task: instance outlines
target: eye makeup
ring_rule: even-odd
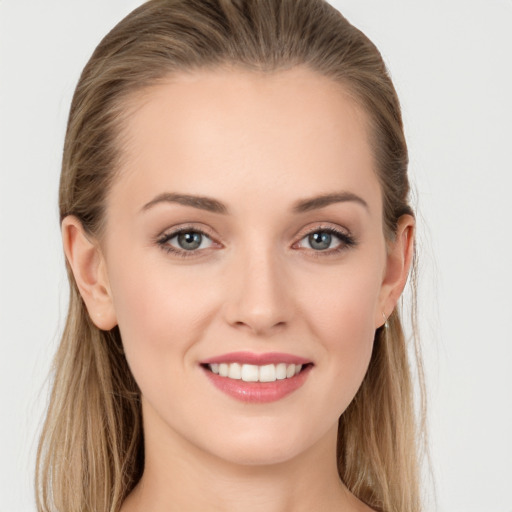
[[[212,235],[203,229],[192,225],[186,225],[166,232],[155,239],[155,243],[168,254],[182,258],[198,257],[207,251],[220,249],[224,246],[214,239]],[[332,226],[318,225],[301,234],[299,240],[291,245],[291,249],[307,252],[315,257],[327,257],[337,255],[357,245],[356,238],[347,230],[343,230]]]
[[[307,250],[317,257],[336,255],[357,245],[357,241],[351,233],[331,226],[317,226],[302,235],[301,239],[292,246],[300,250]],[[303,245],[304,241],[308,245]]]
[[[217,249],[222,248],[222,244],[213,240],[213,237],[203,229],[190,225],[186,225],[164,233],[157,238],[155,242],[161,249],[167,253],[181,258],[196,257],[211,249]],[[171,243],[174,239],[175,243]]]

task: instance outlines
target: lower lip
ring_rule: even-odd
[[[292,393],[301,387],[305,382],[313,365],[308,365],[298,374],[290,378],[279,380],[272,382],[247,382],[240,380],[220,376],[205,368],[203,370],[214,386],[226,394],[242,402],[255,403],[267,403],[277,401]]]

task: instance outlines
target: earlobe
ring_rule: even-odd
[[[111,330],[117,323],[106,268],[105,261],[99,246],[87,236],[79,219],[73,216],[68,216],[63,219],[61,227],[63,243],[66,258],[74,276],[76,284],[85,303],[92,321],[100,330]]]
[[[413,259],[414,253],[415,218],[411,215],[404,215],[399,219],[396,233],[395,240],[389,244],[386,267],[382,284],[380,298],[380,312],[376,312],[376,327],[383,325],[383,318],[388,318],[395,308],[406,284]]]

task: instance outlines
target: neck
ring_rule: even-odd
[[[352,511],[367,510],[348,491],[339,479],[335,457],[336,449],[337,425],[333,427],[325,436],[307,450],[291,460],[267,465],[243,465],[224,460],[202,450],[165,428],[166,432],[165,438],[155,429],[145,433],[145,468],[141,480],[122,507],[122,512],[139,512],[145,510],[156,512],[168,512],[172,510],[181,510],[189,512],[212,510],[227,512],[237,511],[252,512],[264,510],[268,512],[304,512],[313,510],[332,511]]]

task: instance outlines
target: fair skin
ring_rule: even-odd
[[[122,512],[205,511],[366,511],[371,510],[349,493],[338,477],[335,456],[338,419],[354,397],[365,374],[371,356],[374,334],[393,310],[405,284],[412,256],[414,219],[402,216],[394,242],[384,238],[381,193],[369,144],[367,118],[341,86],[305,68],[267,74],[230,69],[178,74],[136,96],[134,110],[123,133],[123,166],[108,196],[105,231],[100,241],[85,235],[76,217],[63,220],[64,249],[92,320],[103,330],[119,325],[128,362],[141,390],[145,439],[145,465],[143,477],[123,506]],[[283,354],[306,361],[293,389],[282,396],[280,380],[267,385],[278,394],[268,399],[251,401],[212,384],[212,367],[204,362],[240,350],[253,356]],[[251,383],[247,388],[257,398],[261,383]]]

